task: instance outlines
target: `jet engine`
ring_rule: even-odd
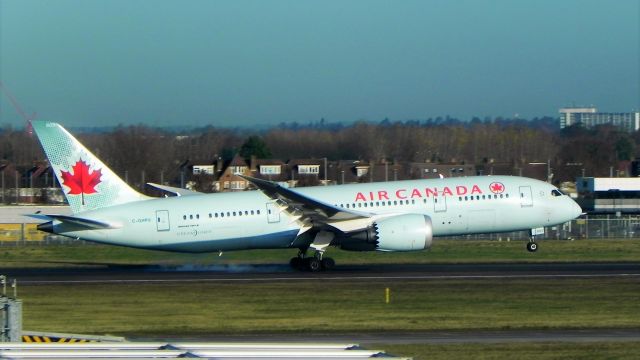
[[[342,235],[337,238],[338,245],[341,249],[351,251],[413,251],[429,249],[431,245],[433,236],[432,223],[429,216],[417,214],[405,214],[382,219],[374,223],[366,230]]]

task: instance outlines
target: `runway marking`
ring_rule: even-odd
[[[19,282],[24,285],[53,284],[101,284],[152,283],[207,282],[264,282],[311,281],[320,281],[333,280],[337,281],[356,280],[469,280],[492,279],[551,279],[556,278],[560,279],[565,278],[603,278],[626,277],[640,277],[640,273],[613,273],[609,274],[535,274],[513,275],[424,275],[402,276],[331,276],[323,277],[319,276],[295,277],[278,277],[234,278],[204,278],[150,279],[115,279],[65,280],[23,280]]]

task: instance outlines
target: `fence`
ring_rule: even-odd
[[[630,215],[617,216],[613,215],[599,215],[597,216],[588,216],[557,226],[545,228],[545,234],[537,237],[541,239],[552,240],[581,239],[611,239],[640,238],[640,216]],[[37,230],[37,224],[22,224],[18,223],[4,224],[0,223],[0,246],[17,246],[30,244],[35,245],[42,245],[72,243],[78,244],[87,242],[75,240],[67,237],[49,234]],[[517,232],[486,234],[480,234],[450,237],[452,239],[467,240],[525,240],[529,238],[529,231],[519,231]]]

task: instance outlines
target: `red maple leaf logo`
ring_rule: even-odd
[[[100,182],[101,174],[101,170],[99,169],[89,173],[89,166],[83,160],[79,160],[72,168],[73,175],[71,172],[62,171],[61,174],[63,181],[63,185],[69,187],[69,192],[67,193],[73,195],[82,194],[92,194],[97,192],[95,188]]]
[[[494,182],[490,184],[490,191],[496,194],[502,193],[505,189],[504,185],[502,183],[496,182]]]

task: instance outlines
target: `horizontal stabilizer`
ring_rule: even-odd
[[[160,190],[174,194],[177,196],[186,196],[203,194],[199,192],[186,189],[174,187],[152,183],[148,182],[150,183],[146,183],[147,185]]]
[[[56,220],[66,224],[68,224],[94,230],[101,229],[110,229],[119,228],[119,226],[115,226],[107,223],[94,220],[81,218],[65,215],[58,215],[36,214],[28,214],[27,216],[45,221],[49,221]]]

